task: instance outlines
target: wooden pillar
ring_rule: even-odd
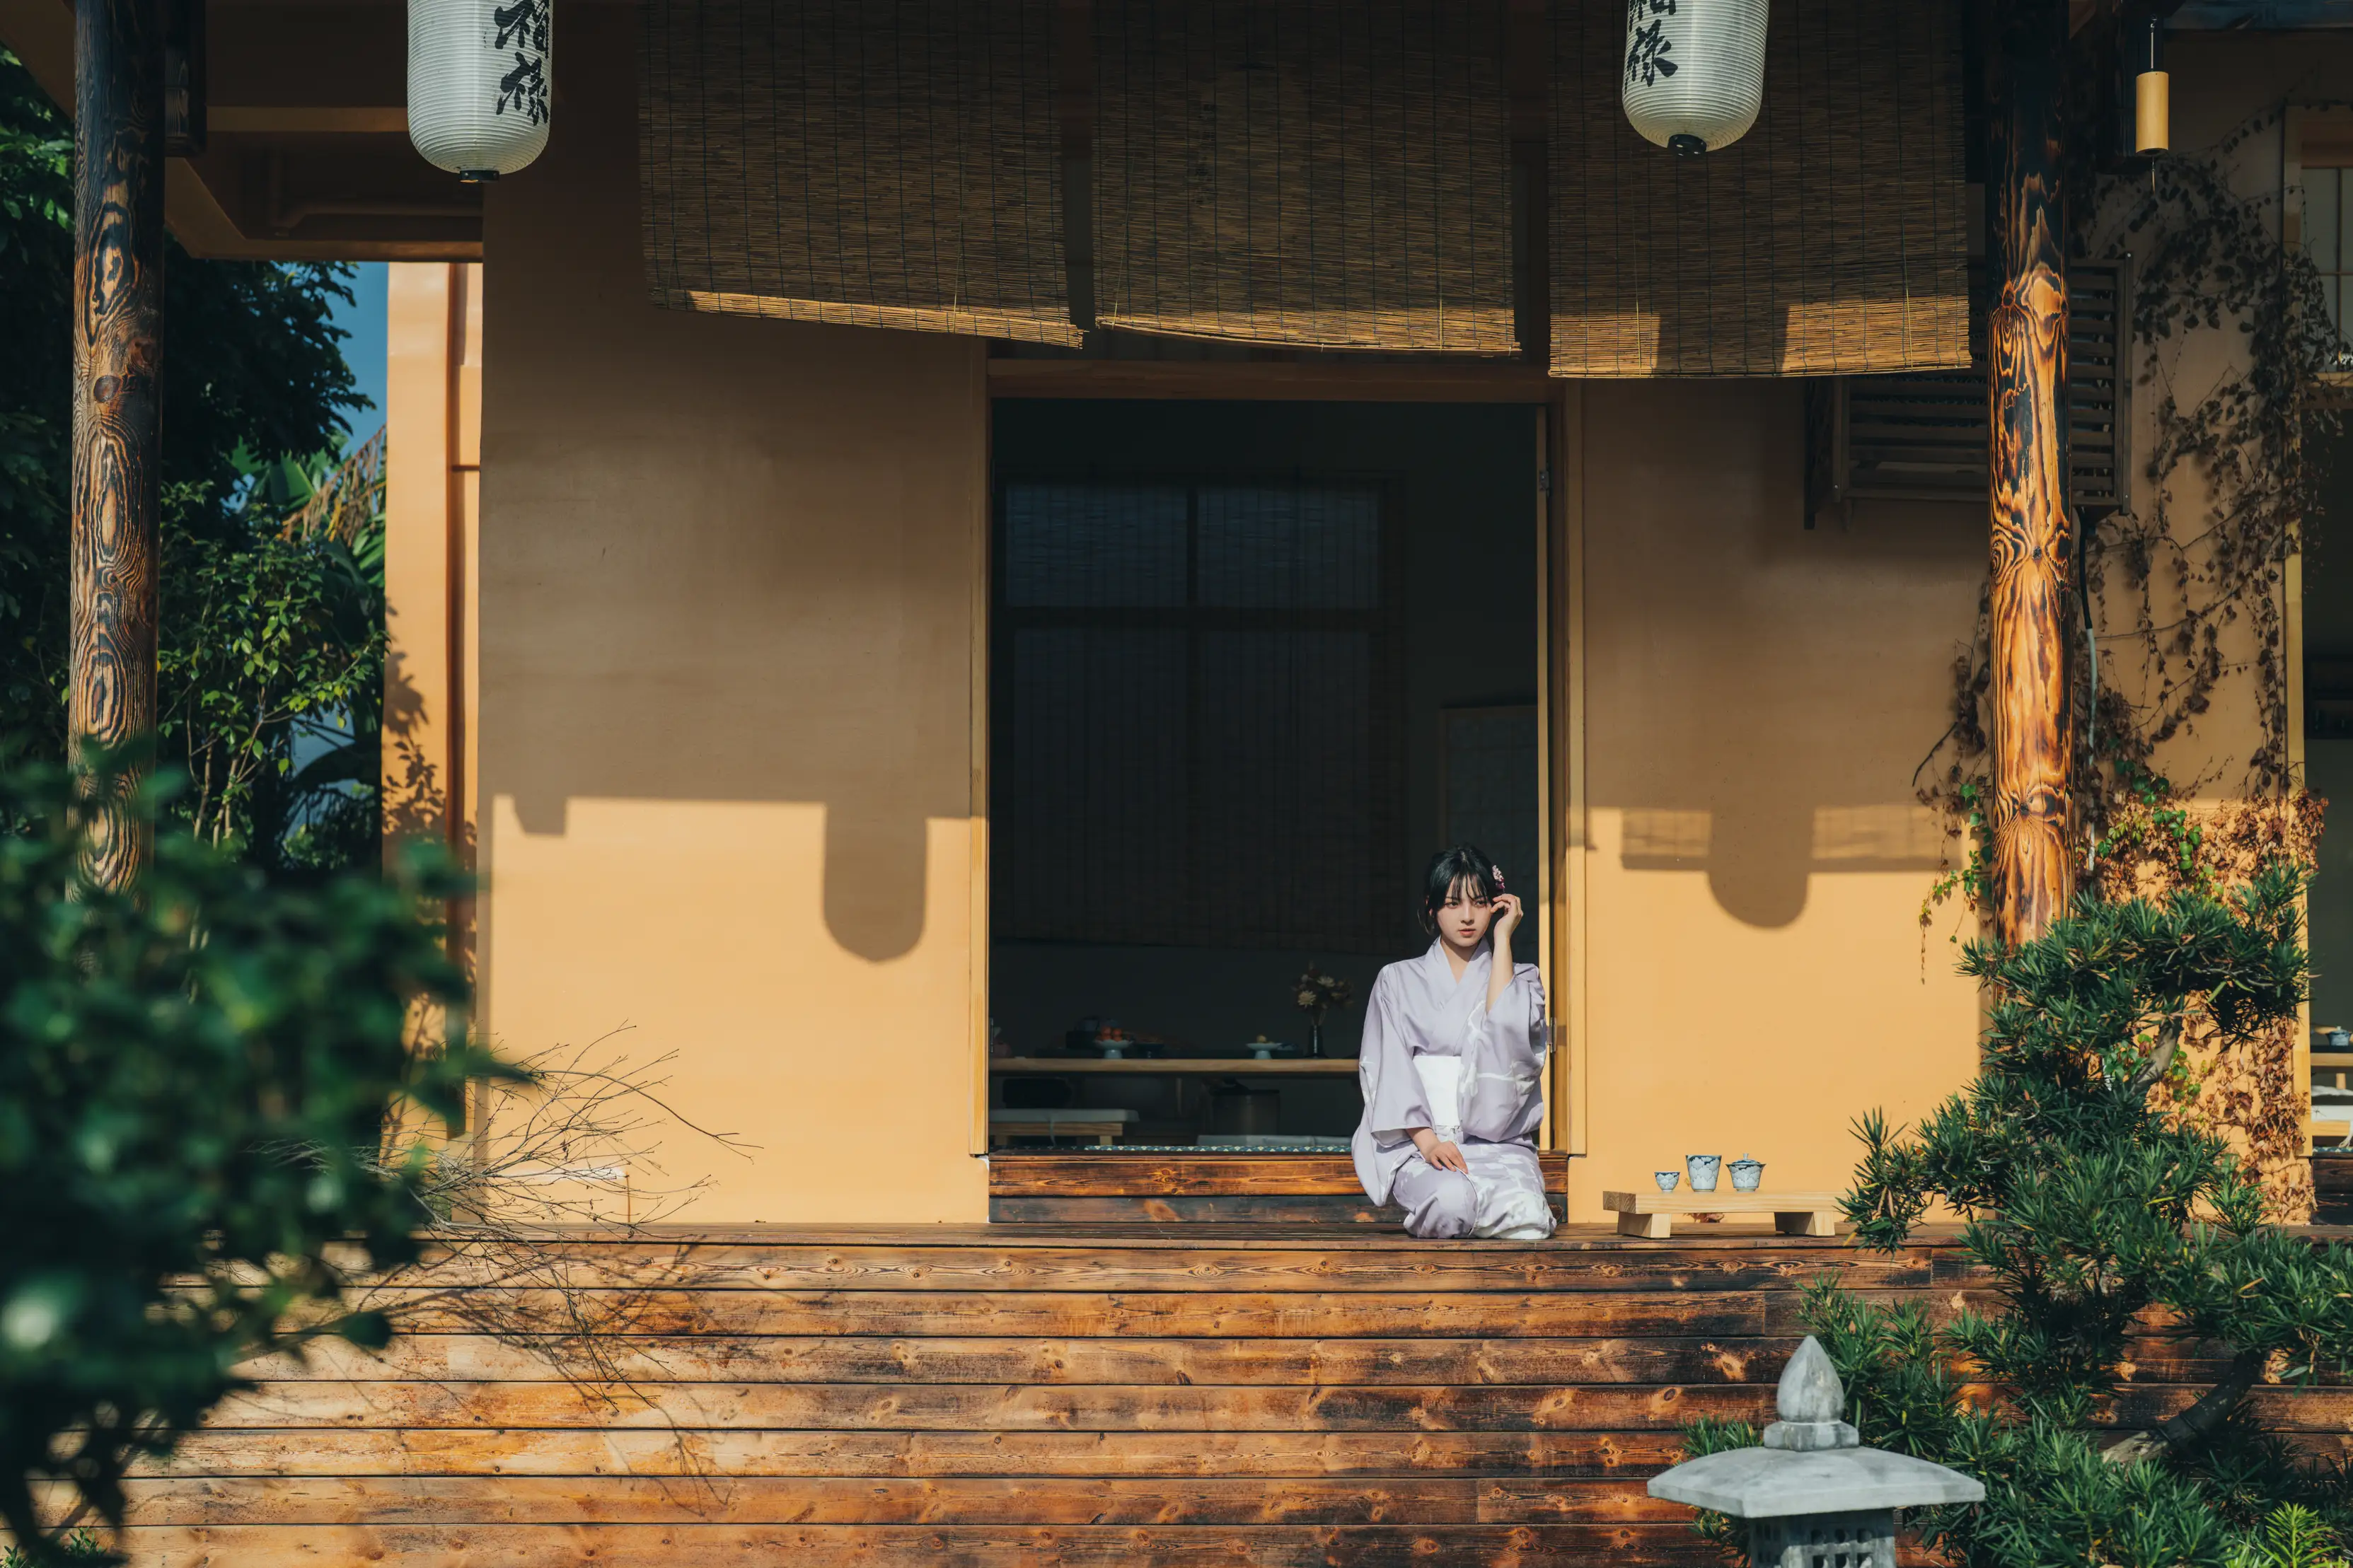
[[[1989,322],[1991,550],[1990,635],[1993,765],[1993,923],[1996,936],[2012,943],[2036,937],[2063,910],[2073,889],[2069,844],[2073,733],[2069,651],[2077,618],[2073,595],[2074,542],[2068,509],[2064,396],[2067,307],[2063,250],[2064,221],[2060,184],[2067,14],[2065,0],[2001,0],[1995,11],[1989,174],[1997,300]]]
[[[76,187],[73,345],[74,434],[70,551],[69,734],[78,749],[85,739],[112,746],[153,734],[156,718],[161,304],[164,256],[164,32],[161,0],[76,0]],[[136,879],[149,851],[145,835],[118,797],[100,808],[86,869],[100,885],[124,888]]]

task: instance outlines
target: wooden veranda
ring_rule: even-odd
[[[613,1352],[620,1383],[569,1384],[540,1355],[481,1333],[478,1313],[427,1309],[381,1358],[338,1345],[227,1405],[167,1470],[134,1483],[127,1549],[153,1568],[398,1560],[411,1565],[698,1564],[759,1554],[808,1567],[913,1564],[1507,1564],[1714,1563],[1683,1509],[1650,1500],[1642,1483],[1680,1456],[1679,1426],[1697,1416],[1766,1419],[1808,1283],[1830,1276],[1876,1300],[1917,1299],[1946,1311],[1967,1299],[1972,1279],[1947,1232],[1886,1257],[1826,1240],[1731,1231],[1658,1245],[1573,1226],[1546,1244],[1416,1243],[1384,1226],[1249,1222],[684,1229],[569,1245],[575,1279],[640,1295]],[[2221,1370],[2195,1346],[2151,1329],[2106,1419],[2137,1427],[2171,1415]],[[2254,1406],[2335,1450],[2353,1402],[2332,1391]]]

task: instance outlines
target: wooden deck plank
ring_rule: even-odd
[[[165,1463],[146,1465],[142,1473],[181,1476],[545,1476],[575,1478],[585,1488],[605,1477],[1273,1477],[1543,1474],[1556,1479],[1647,1477],[1683,1458],[1681,1435],[1672,1431],[1499,1433],[1049,1433],[594,1430],[198,1431]]]
[[[998,1152],[990,1157],[989,1185],[991,1195],[1060,1196],[1277,1194],[1362,1194],[1363,1187],[1349,1154],[1253,1154],[1189,1152],[1173,1154]],[[1567,1167],[1565,1152],[1546,1150],[1538,1155],[1547,1192],[1564,1190]]]
[[[1134,1222],[1001,1224],[986,1223],[887,1224],[760,1224],[699,1226],[668,1223],[639,1226],[625,1231],[554,1227],[545,1233],[548,1239],[586,1247],[810,1246],[884,1246],[934,1249],[968,1247],[1064,1247],[1134,1244],[1167,1249],[1330,1247],[1437,1253],[1530,1250],[1585,1250],[1645,1252],[1655,1248],[1618,1237],[1609,1224],[1567,1225],[1545,1241],[1419,1240],[1397,1233],[1366,1235],[1319,1222],[1281,1223],[1252,1219],[1202,1226]],[[1678,1249],[1851,1251],[1852,1241],[1780,1237],[1763,1231],[1706,1227],[1675,1242]],[[1957,1255],[1959,1228],[1929,1224],[1919,1227],[1903,1250]]]
[[[1793,1338],[1756,1339],[1222,1340],[780,1337],[725,1335],[649,1337],[618,1340],[609,1348],[616,1374],[649,1385],[757,1381],[846,1384],[953,1383],[1241,1384],[1771,1384],[1795,1344]],[[315,1342],[303,1353],[251,1361],[239,1370],[269,1382],[557,1381],[577,1376],[579,1363],[481,1335],[406,1334],[379,1352],[332,1340]],[[2143,1335],[2127,1342],[2121,1381],[2147,1384],[2217,1382],[2232,1364],[2228,1350],[2178,1336]],[[2347,1386],[2353,1378],[2324,1369],[2316,1386]]]
[[[701,1290],[1182,1291],[1647,1291],[1794,1289],[1831,1273],[1853,1289],[1926,1289],[1933,1276],[1926,1256],[1883,1256],[1839,1247],[1788,1254],[1663,1247],[1635,1252],[1567,1251],[1522,1246],[1477,1249],[1285,1247],[1280,1250],[1096,1246],[1029,1248],[849,1246],[554,1247],[532,1257],[530,1279],[515,1280],[515,1265],[495,1254],[441,1257],[383,1281],[420,1289],[546,1282],[607,1289],[657,1287]]]
[[[1793,1347],[1789,1340],[1667,1338],[1430,1340],[1071,1339],[671,1336],[618,1341],[613,1371],[649,1385],[720,1382],[1129,1384],[1576,1384],[1771,1383]],[[381,1353],[327,1340],[304,1352],[248,1363],[239,1370],[256,1378],[295,1383],[340,1378],[359,1382],[437,1380],[540,1382],[560,1374],[547,1354],[486,1336],[402,1335]]]
[[[1675,1522],[1689,1518],[1688,1509],[1648,1498],[1641,1479],[1590,1481],[1521,1476],[1491,1479],[1411,1475],[1359,1479],[1092,1479],[712,1478],[697,1481],[628,1476],[585,1489],[573,1478],[508,1477],[189,1479],[138,1480],[128,1489],[132,1516],[142,1525],[463,1525],[683,1523],[730,1524],[1371,1524],[1403,1521],[1425,1524],[1609,1523]]]
[[[647,1290],[612,1306],[625,1309],[630,1335],[720,1334],[961,1336],[985,1325],[992,1334],[1012,1337],[1273,1338],[1754,1336],[1768,1333],[1773,1303],[1794,1323],[1799,1291],[1590,1292],[1142,1293]],[[477,1331],[482,1319],[427,1290],[385,1289],[367,1293],[368,1302],[396,1312],[411,1332]],[[515,1291],[507,1304],[560,1322],[565,1301],[554,1292]],[[1869,1300],[1890,1293],[1860,1291]]]
[[[319,1426],[385,1429],[544,1427],[741,1429],[1065,1431],[1502,1431],[1671,1429],[1695,1418],[1769,1420],[1773,1391],[1766,1385],[1277,1386],[703,1384],[648,1389],[544,1383],[319,1383],[271,1384],[226,1399],[206,1421],[211,1430]]]
[[[991,1223],[1058,1225],[1274,1223],[1381,1227],[1393,1234],[1402,1231],[1403,1210],[1390,1205],[1375,1205],[1361,1194],[1187,1194],[1079,1196],[1003,1194],[989,1197]],[[1558,1198],[1554,1199],[1556,1215],[1565,1212]]]
[[[702,1564],[761,1557],[806,1568],[889,1568],[918,1563],[933,1568],[1527,1568],[1556,1563],[1674,1564],[1715,1562],[1715,1551],[1682,1525],[1396,1526],[1077,1526],[1036,1528],[967,1526],[687,1525],[135,1527],[125,1532],[124,1546],[142,1568],[272,1568],[279,1564],[375,1562],[393,1557],[407,1568],[575,1568],[586,1563]]]

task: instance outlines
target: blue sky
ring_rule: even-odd
[[[356,300],[352,306],[337,306],[334,321],[351,334],[341,346],[353,373],[358,390],[372,401],[373,406],[349,416],[354,439],[364,440],[382,426],[385,399],[386,373],[388,267],[384,263],[358,263],[352,283]]]

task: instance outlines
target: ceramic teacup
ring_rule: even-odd
[[[1715,1190],[1722,1156],[1714,1154],[1687,1155],[1685,1163],[1692,1188],[1694,1192],[1712,1192]]]
[[[1742,1192],[1755,1192],[1760,1187],[1764,1163],[1752,1158],[1745,1157],[1731,1163],[1729,1169],[1734,1189]]]
[[[1682,1173],[1674,1171],[1659,1171],[1654,1173],[1654,1179],[1660,1191],[1669,1193],[1674,1192],[1682,1178]]]

